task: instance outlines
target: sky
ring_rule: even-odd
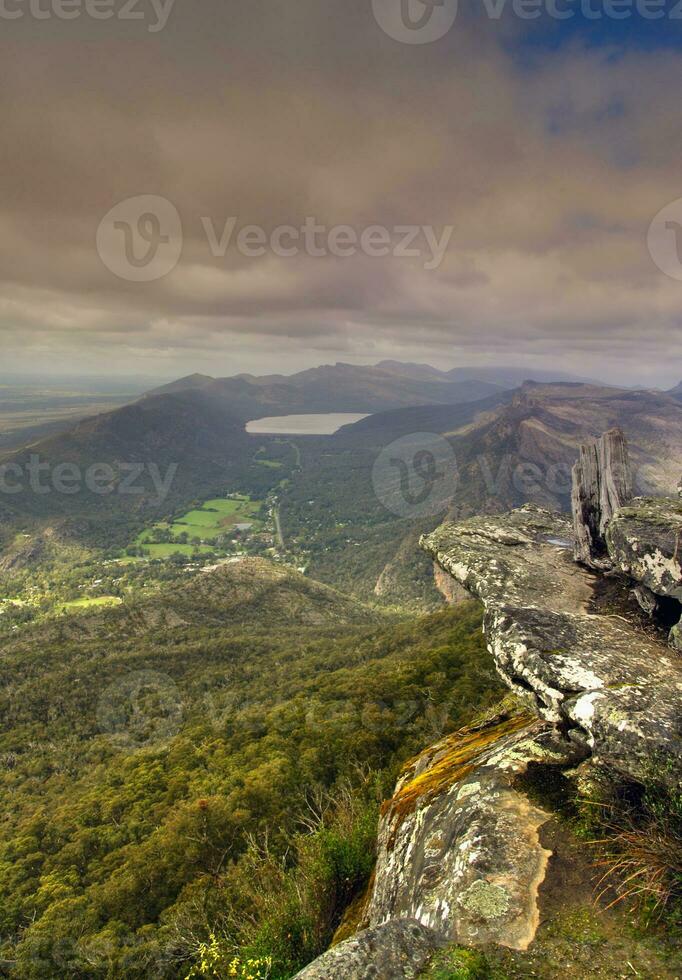
[[[196,371],[212,374],[291,372],[326,362],[373,363],[387,356],[448,367],[475,364],[550,368],[627,384],[675,385],[682,377],[682,99],[682,11],[673,0],[513,0],[427,0],[16,0],[0,0],[0,368],[2,372],[176,377]]]

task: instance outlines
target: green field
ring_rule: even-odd
[[[203,504],[201,508],[191,510],[172,523],[160,522],[140,533],[135,541],[135,545],[144,549],[145,553],[154,558],[165,558],[178,553],[188,556],[198,553],[205,554],[214,550],[212,546],[223,535],[237,524],[244,523],[252,524],[254,530],[260,530],[262,523],[256,518],[263,503],[259,500],[252,500],[247,496],[243,495],[235,498],[219,498],[210,500]],[[158,543],[154,541],[158,531],[169,532],[172,540],[168,542]],[[178,539],[185,533],[188,537],[190,542],[182,542]],[[201,543],[197,545],[192,543],[190,539],[199,539]]]
[[[85,597],[74,600],[71,600],[58,604],[57,611],[65,613],[97,607],[120,605],[123,601],[120,597],[112,596],[102,596],[98,597]]]

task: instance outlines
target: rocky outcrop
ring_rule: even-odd
[[[514,779],[535,761],[566,765],[581,755],[550,726],[532,716],[519,712],[449,736],[420,755],[405,768],[392,799],[384,806],[379,830],[379,849],[374,888],[369,910],[370,924],[379,925],[397,918],[411,917],[433,930],[441,942],[467,944],[494,943],[525,950],[535,934],[539,920],[537,897],[550,854],[540,843],[538,830],[551,815],[530,803],[526,796],[514,788]]]
[[[572,476],[572,508],[574,520],[574,552],[576,560],[592,568],[609,568],[606,539],[606,529],[615,511],[632,498],[632,485],[626,440],[622,431],[614,427],[595,442],[581,446],[579,461],[574,466]]]
[[[575,541],[574,552],[576,560],[594,569],[613,570],[632,579],[635,584],[633,593],[640,606],[649,617],[668,627],[670,645],[679,650],[682,646],[682,633],[679,622],[682,611],[682,566],[680,552],[682,541],[682,501],[664,497],[632,499],[627,445],[621,431],[613,428],[596,442],[582,447],[579,461],[573,469],[572,503]]]
[[[679,555],[682,529],[682,502],[666,497],[632,499],[630,470],[627,445],[621,429],[607,431],[597,442],[582,446],[579,460],[573,468],[572,506],[574,525],[574,552],[576,560],[595,569],[614,569],[633,578],[638,584],[635,595],[642,608],[653,617],[657,611],[657,596],[682,598],[682,566]]]
[[[614,566],[621,572],[630,576],[659,597],[670,597],[682,602],[682,500],[670,498],[638,498],[613,515],[606,532],[606,541],[609,555]]]
[[[481,945],[493,943],[524,951],[534,938],[540,919],[539,892],[552,853],[540,842],[540,830],[552,815],[531,802],[515,782],[531,765],[569,767],[584,759],[584,750],[564,737],[556,728],[517,706],[442,739],[406,765],[392,798],[383,806],[379,830],[377,863],[367,913],[369,927],[335,946],[297,976],[302,980],[366,980],[394,980],[417,976],[437,949],[448,944]]]
[[[415,920],[397,919],[363,931],[329,950],[298,974],[295,980],[405,980],[416,977],[429,960],[439,945],[437,938],[432,931]]]
[[[664,641],[643,630],[635,621],[616,615],[599,614],[592,603],[598,576],[572,561],[571,525],[566,518],[529,505],[506,515],[444,525],[422,539],[422,545],[439,564],[485,604],[484,624],[488,645],[502,678],[544,719],[560,726],[572,740],[583,744],[597,760],[631,778],[640,779],[648,773],[655,758],[671,783],[679,784],[682,776],[682,662]]]
[[[678,623],[682,599],[682,500],[631,498],[626,442],[620,430],[612,430],[583,450],[573,473],[573,520],[530,504],[508,513],[445,524],[421,539],[421,546],[437,565],[440,590],[448,594],[448,580],[483,602],[486,642],[499,672],[523,706],[444,738],[406,765],[393,796],[382,808],[377,863],[367,912],[370,928],[331,950],[298,976],[309,978],[414,977],[439,944],[498,945],[524,951],[534,939],[540,918],[539,893],[551,855],[541,834],[552,815],[531,801],[522,788],[521,777],[534,766],[571,771],[587,783],[591,772],[610,783],[654,778],[682,788],[682,660],[671,646],[682,651],[682,624]],[[662,630],[616,604],[616,592],[603,594],[618,577],[626,576],[642,609],[659,625],[669,619],[670,647]]]

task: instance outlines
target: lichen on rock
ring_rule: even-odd
[[[446,523],[421,539],[421,546],[440,570],[441,591],[450,595],[447,578],[483,602],[486,641],[498,671],[518,699],[515,707],[438,741],[405,766],[392,798],[382,806],[376,867],[369,902],[363,913],[370,926],[328,952],[298,976],[307,978],[399,978],[413,976],[441,944],[525,951],[534,939],[540,919],[539,895],[552,852],[543,844],[552,814],[532,800],[522,786],[534,772],[569,770],[585,785],[595,773],[610,783],[646,781],[655,765],[660,780],[677,789],[682,785],[682,657],[682,624],[678,622],[682,599],[682,500],[631,499],[626,445],[622,432],[613,430],[596,443],[583,448],[574,475],[574,522],[530,504],[506,514]],[[641,608],[659,624],[651,629],[641,614],[621,615],[598,600],[596,585],[606,586],[603,571],[628,576]],[[670,647],[659,626],[669,617]]]
[[[413,917],[434,931],[442,941],[477,945],[493,942],[521,950],[533,939],[539,919],[537,894],[550,854],[540,843],[539,829],[551,815],[533,804],[514,785],[515,778],[534,762],[568,765],[581,758],[581,750],[560,736],[551,726],[521,710],[447,737],[421,754],[406,767],[393,797],[382,810],[375,884],[369,911],[372,926],[399,917]]]
[[[462,893],[459,899],[460,904],[473,915],[486,921],[497,919],[508,914],[511,900],[509,893],[502,886],[491,883],[483,879],[478,879]]]
[[[407,919],[396,919],[376,927],[365,930],[329,950],[296,975],[296,980],[369,980],[410,980],[417,977],[439,946],[438,940],[433,932],[418,922]]]
[[[570,550],[553,542],[571,538],[571,525],[565,517],[528,505],[505,515],[473,518],[458,524],[444,524],[422,539],[422,547],[446,570],[485,604],[484,626],[488,645],[502,678],[544,719],[563,726],[597,758],[632,779],[644,778],[654,758],[661,761],[667,778],[677,786],[682,776],[682,662],[664,640],[645,632],[637,623],[621,616],[598,614],[592,605],[596,574],[574,562]],[[606,530],[609,535],[619,512]]]
[[[658,596],[671,597],[682,602],[682,500],[669,498],[636,498],[627,506],[620,509],[613,516],[605,533],[610,556],[616,568],[641,583]]]

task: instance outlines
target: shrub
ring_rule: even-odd
[[[346,909],[367,885],[374,865],[378,816],[378,800],[371,790],[358,791],[345,785],[325,798],[323,793],[310,805],[307,832],[293,835],[284,854],[272,853],[268,840],[252,841],[245,855],[226,872],[223,893],[224,913],[221,923],[221,939],[211,934],[210,941],[196,946],[193,954],[196,964],[190,977],[223,977],[243,975],[206,971],[214,966],[218,972],[233,964],[266,964],[268,979],[284,980],[294,974],[328,947]]]
[[[239,980],[269,980],[272,963],[268,957],[243,959],[238,956],[230,956],[219,939],[212,933],[208,942],[200,944],[198,949],[199,961],[187,975],[186,980],[194,980],[194,978],[217,978],[217,980],[229,980],[229,978],[239,978]]]

